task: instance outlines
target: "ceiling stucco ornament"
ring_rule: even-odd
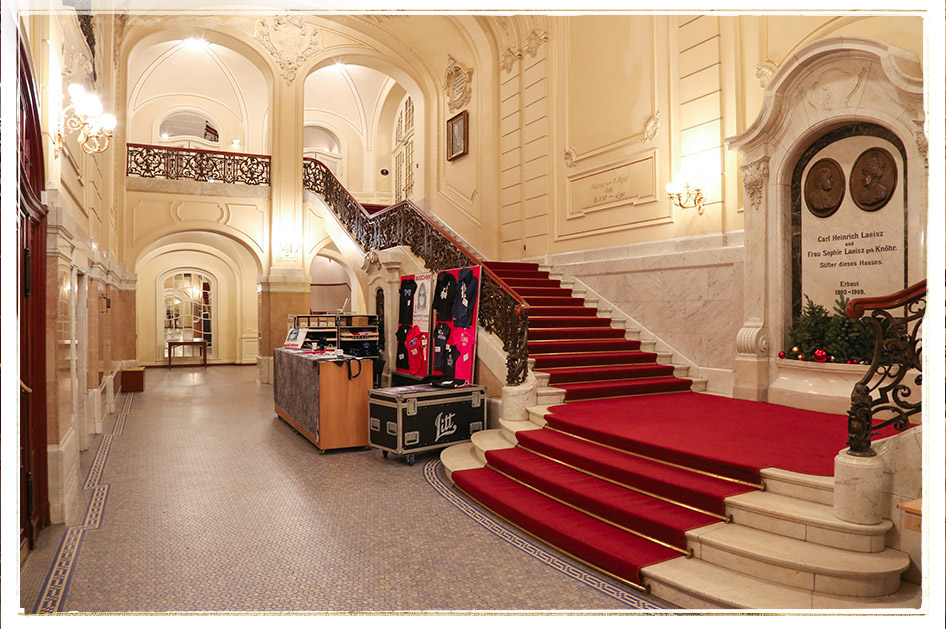
[[[773,76],[777,68],[770,62],[756,64],[755,71],[755,76],[759,83],[760,87],[764,88],[767,87]]]
[[[515,64],[523,56],[519,52],[507,47],[502,56],[500,63],[500,68],[506,72],[510,72]]]
[[[444,91],[447,97],[450,111],[454,111],[463,107],[470,101],[472,94],[472,80],[473,70],[449,56],[447,68],[445,75],[445,82]]]
[[[322,34],[316,25],[304,22],[300,16],[280,15],[272,18],[265,18],[258,20],[254,37],[269,51],[280,70],[287,85],[292,84],[300,67],[312,56],[322,50]]]
[[[641,139],[641,143],[646,143],[654,140],[658,133],[660,122],[660,116],[659,111],[655,111],[653,115],[646,121]]]
[[[768,180],[769,174],[768,158],[766,157],[741,167],[744,179],[744,186],[750,205],[753,210],[758,210],[761,206],[763,192]]]
[[[527,53],[534,58],[539,48],[542,44],[547,42],[549,37],[547,33],[538,29],[534,29],[529,33],[526,44],[523,47],[523,52]]]

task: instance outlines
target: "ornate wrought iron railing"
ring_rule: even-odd
[[[480,260],[409,201],[404,201],[370,215],[350,194],[324,164],[312,158],[304,158],[304,188],[320,195],[365,253],[401,245],[408,246],[434,272],[446,269],[483,264]],[[507,354],[507,384],[513,385],[520,384],[526,379],[528,358],[527,339],[529,306],[523,298],[487,267],[482,266],[480,289],[479,324],[502,339],[504,350]]]
[[[899,292],[884,297],[853,299],[846,306],[846,315],[856,319],[872,333],[875,342],[874,354],[869,368],[863,377],[856,383],[851,396],[852,403],[848,415],[848,437],[849,453],[856,456],[870,457],[876,454],[871,447],[871,438],[880,430],[891,425],[902,432],[910,427],[910,418],[921,411],[922,401],[918,395],[922,384],[922,346],[921,327],[926,308],[926,279]],[[901,313],[891,312],[902,308]]]
[[[175,180],[190,180],[201,182],[239,183],[249,185],[270,185],[271,156],[240,153],[235,153],[128,143],[127,150],[126,175],[148,178],[163,178]]]

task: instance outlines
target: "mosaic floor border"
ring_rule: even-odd
[[[442,464],[438,458],[427,462],[424,468],[424,476],[428,483],[442,496],[466,515],[495,535],[536,560],[575,580],[604,594],[635,610],[663,610],[667,608],[591,571],[579,564],[574,563],[539,546],[516,530],[511,528],[474,503],[468,500],[442,480],[441,473]]]
[[[113,437],[122,434],[125,421],[132,408],[134,393],[127,393],[111,434],[103,435],[88,475],[82,489],[92,491],[92,495],[82,524],[66,527],[63,537],[32,613],[40,615],[61,613],[67,595],[71,576],[77,563],[86,531],[98,529],[101,525],[108,499],[110,488],[109,484],[99,484],[106,465]]]

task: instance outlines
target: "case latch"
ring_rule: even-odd
[[[471,406],[474,408],[480,407],[481,403],[481,391],[477,390],[472,392]]]
[[[413,397],[406,399],[406,411],[408,416],[412,416],[417,414],[417,399]]]

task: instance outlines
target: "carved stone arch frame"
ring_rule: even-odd
[[[796,162],[809,146],[827,133],[844,126],[860,122],[871,123],[889,130],[902,140],[909,184],[908,197],[912,208],[910,240],[918,243],[926,223],[927,178],[923,148],[923,79],[919,60],[911,53],[872,39],[840,37],[819,40],[800,49],[778,70],[767,85],[760,114],[744,133],[727,139],[728,146],[743,153],[743,175],[746,190],[743,307],[744,322],[737,336],[737,352],[733,395],[744,399],[769,400],[769,388],[782,376],[776,354],[791,325],[792,266],[791,261],[791,183]],[[925,253],[912,246],[910,268],[925,270]],[[835,79],[817,83],[830,72]]]

